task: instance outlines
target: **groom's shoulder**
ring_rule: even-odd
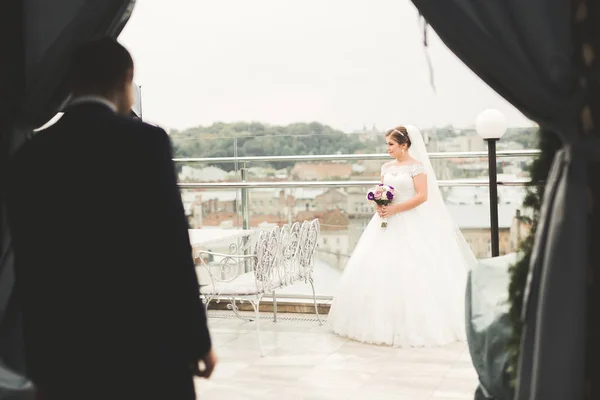
[[[125,135],[131,142],[140,142],[149,145],[153,143],[165,145],[163,144],[169,140],[169,136],[164,129],[154,125],[149,124],[135,118],[124,116],[116,116],[115,120],[116,128],[120,135]]]
[[[164,129],[154,125],[152,125],[135,118],[127,116],[116,115],[114,120],[118,127],[125,132],[130,132],[132,133],[141,132],[152,135],[167,135]]]

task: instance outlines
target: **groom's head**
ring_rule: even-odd
[[[70,76],[70,87],[73,97],[91,95],[104,97],[116,105],[118,112],[128,115],[133,104],[133,86],[134,64],[130,53],[114,39],[105,37],[88,41],[78,46],[73,53],[71,63]]]

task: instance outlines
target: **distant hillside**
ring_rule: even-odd
[[[538,127],[528,127],[520,128],[515,127],[509,128],[501,140],[505,142],[513,141],[521,144],[526,149],[536,149],[539,147],[538,140]],[[447,126],[445,127],[438,127],[428,132],[431,138],[440,141],[451,139],[455,137],[464,135],[471,136],[477,136],[476,130],[474,128],[466,129],[456,129],[451,126]]]
[[[292,155],[340,154],[370,153],[384,151],[384,141],[380,136],[362,140],[360,135],[350,135],[317,122],[309,123],[297,123],[284,126],[269,125],[261,123],[254,123],[240,122],[236,123],[216,123],[207,127],[201,126],[182,131],[171,131],[170,135],[176,157],[233,157],[237,151],[237,156],[269,156]],[[288,167],[294,163],[269,163],[278,168]],[[220,164],[222,168],[229,170],[233,169],[233,165]]]
[[[523,145],[525,149],[539,149],[539,139],[538,132],[539,128],[535,127],[527,127],[525,128],[509,128],[506,133],[501,140],[506,141],[512,141],[517,142]]]

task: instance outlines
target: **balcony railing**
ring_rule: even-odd
[[[226,182],[198,183],[179,183],[180,187],[186,189],[246,189],[269,188],[319,188],[369,186],[380,183],[380,181],[360,180],[362,181],[299,181],[277,182],[266,181],[262,182],[258,181]],[[487,180],[475,179],[473,180],[442,180],[438,181],[439,187],[456,187],[479,186],[486,186],[490,184]],[[498,181],[498,186],[527,186],[532,184],[531,179],[517,179],[513,180]]]
[[[379,180],[348,180],[314,181],[248,181],[248,169],[251,164],[269,162],[349,162],[371,160],[389,160],[389,154],[353,154],[339,155],[303,155],[281,156],[233,157],[198,158],[177,158],[173,160],[177,163],[220,164],[234,164],[236,172],[240,171],[239,182],[179,182],[180,189],[231,190],[239,190],[239,196],[236,201],[242,207],[236,207],[234,213],[241,218],[242,229],[250,229],[250,208],[249,197],[251,189],[260,189],[333,188],[366,187],[379,183]],[[433,160],[468,159],[487,159],[487,152],[476,151],[478,152],[450,152],[430,153],[429,157]],[[440,180],[439,184],[441,188],[464,187],[482,187],[489,186],[489,181],[485,179],[452,179],[450,180]],[[540,154],[540,150],[517,150],[513,151],[500,151],[496,154],[499,159],[512,158],[535,158]],[[528,179],[501,180],[497,184],[502,187],[522,187],[535,183]],[[303,294],[287,295],[283,292],[280,297],[304,298]],[[330,294],[317,296],[322,299],[331,299]],[[346,259],[348,255],[342,254]]]
[[[324,155],[302,155],[280,156],[262,156],[240,157],[177,158],[172,161],[178,163],[237,163],[270,162],[278,162],[301,161],[307,162],[322,161],[353,161],[376,160],[389,160],[390,156],[385,153],[378,154],[346,154]],[[429,159],[449,159],[456,158],[460,159],[479,158],[487,158],[488,155],[486,151],[474,151],[472,152],[433,152],[429,153]],[[497,158],[530,157],[536,157],[542,152],[534,148],[533,150],[509,150],[497,152]]]
[[[307,155],[236,157],[192,158],[176,158],[172,161],[179,163],[227,163],[242,164],[242,178],[240,182],[194,183],[179,183],[180,187],[188,189],[243,189],[266,188],[303,188],[365,186],[379,183],[379,181],[320,181],[248,182],[244,170],[250,163],[271,162],[288,162],[299,161],[306,162],[329,161],[354,161],[377,160],[389,160],[389,154],[347,154],[343,155]],[[435,152],[429,153],[430,159],[468,159],[487,158],[487,152],[476,151],[474,152]],[[439,187],[474,186],[489,186],[489,181],[480,179],[474,180],[463,179],[459,180],[438,180]],[[540,154],[540,150],[510,150],[497,152],[497,158],[536,157]],[[519,179],[515,180],[498,181],[498,186],[526,186],[532,183],[529,179]]]

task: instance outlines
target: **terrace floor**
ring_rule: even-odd
[[[261,338],[265,355],[261,357],[257,341],[254,322],[246,322],[234,317],[230,311],[209,311],[209,321],[214,343],[214,348],[220,360],[212,378],[208,381],[198,379],[196,383],[198,398],[203,400],[214,399],[283,399],[288,400],[371,399],[424,400],[472,400],[477,383],[477,377],[473,368],[466,343],[458,343],[439,348],[391,348],[363,344],[344,339],[331,334],[326,325],[320,327],[314,315],[298,314],[279,314],[278,323],[273,323],[271,313],[263,313],[260,320]]]

